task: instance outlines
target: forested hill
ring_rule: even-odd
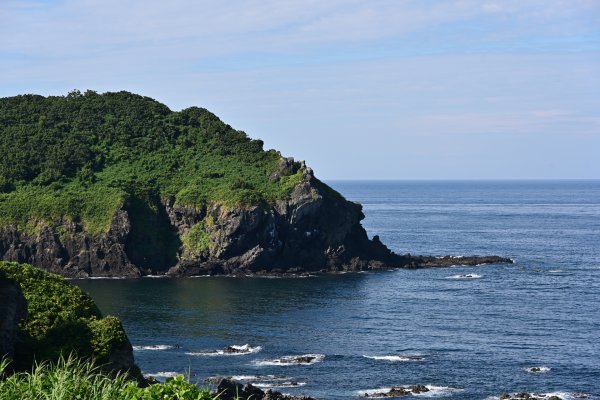
[[[90,232],[100,232],[107,228],[116,209],[120,207],[127,196],[153,194],[174,199],[177,204],[198,205],[215,200],[230,204],[252,204],[286,197],[302,176],[296,167],[273,176],[279,167],[281,155],[274,150],[264,151],[262,141],[249,139],[245,133],[234,129],[205,109],[193,107],[177,112],[150,98],[126,92],[98,94],[92,91],[74,91],[65,96],[49,97],[25,95],[0,99],[0,219],[0,224],[26,224],[33,219],[52,219],[65,216],[80,216]]]

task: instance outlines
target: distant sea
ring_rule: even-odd
[[[352,399],[371,389],[417,384],[428,385],[431,391],[417,397],[436,397],[448,399],[497,399],[502,393],[527,392],[554,394],[564,399],[600,398],[600,181],[367,181],[334,181],[328,183],[347,198],[361,203],[366,217],[363,223],[370,236],[376,235],[396,253],[443,255],[493,254],[513,258],[515,264],[359,273],[301,278],[232,278],[222,277],[175,279],[97,280],[74,281],[93,296],[104,313],[120,317],[135,348],[135,358],[143,371],[163,379],[176,373],[189,373],[192,380],[202,383],[210,376],[233,376],[287,393],[304,393],[320,399]],[[308,354],[318,356],[310,365],[281,365],[281,357]],[[226,346],[250,344],[248,355],[223,355],[216,351]]]

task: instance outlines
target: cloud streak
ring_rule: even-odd
[[[562,156],[566,147],[589,161],[566,158],[565,175],[590,178],[600,165],[586,149],[600,142],[600,6],[597,1],[575,0],[490,1],[470,0],[442,1],[359,1],[355,0],[305,1],[232,1],[224,2],[175,0],[170,2],[66,0],[4,0],[0,5],[0,97],[19,93],[64,94],[70,89],[129,90],[152,96],[176,109],[192,105],[206,106],[232,124],[266,140],[267,145],[308,160],[326,178],[375,178],[438,177],[441,172],[466,178],[469,170],[492,176],[531,176],[526,165],[497,170],[512,144],[501,139],[527,136],[555,157]],[[418,171],[389,168],[401,147],[432,158]],[[450,147],[456,150],[476,147],[487,152],[486,159],[466,155],[449,166],[446,151]],[[340,159],[361,160],[341,169]],[[541,175],[536,163],[532,160],[529,170]],[[427,152],[416,150],[427,144]]]

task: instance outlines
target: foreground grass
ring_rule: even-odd
[[[181,375],[175,378],[170,378],[163,384],[157,384],[144,388],[139,388],[136,383],[128,380],[123,376],[110,377],[102,373],[99,368],[92,363],[71,356],[65,359],[61,357],[57,363],[42,362],[34,366],[31,372],[22,372],[11,375],[6,374],[8,363],[4,360],[0,360],[0,400],[148,400],[217,400],[218,396],[212,396],[207,390],[199,388]]]

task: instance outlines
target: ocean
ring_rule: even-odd
[[[515,264],[356,273],[298,278],[241,278],[215,277],[172,279],[146,278],[134,280],[82,280],[72,281],[91,294],[105,314],[116,315],[121,319],[133,345],[136,361],[143,371],[161,379],[181,372],[203,385],[207,377],[230,376],[287,393],[307,394],[320,399],[356,399],[370,390],[416,384],[426,385],[430,391],[417,396],[450,399],[496,399],[503,393],[530,392],[556,395],[564,399],[600,399],[600,181],[333,181],[328,183],[350,200],[362,203],[365,216],[362,226],[397,253],[437,255],[498,255],[512,258]],[[310,355],[303,364],[285,362],[288,356]],[[227,346],[245,346],[235,356],[219,350]]]

